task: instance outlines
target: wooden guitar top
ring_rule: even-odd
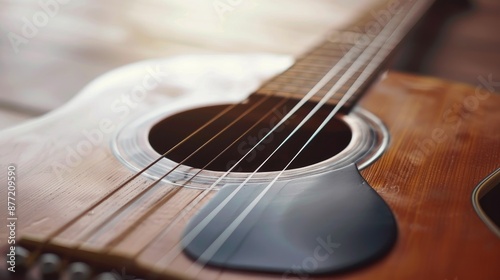
[[[154,88],[145,99],[135,103],[125,100],[119,85],[110,85],[98,80],[69,104],[37,120],[4,132],[0,138],[0,153],[4,170],[10,164],[16,165],[17,175],[17,239],[30,247],[36,247],[50,239],[44,250],[55,251],[62,255],[97,262],[106,269],[127,267],[133,263],[142,271],[154,272],[163,275],[183,275],[194,263],[175,247],[186,224],[194,213],[193,209],[164,236],[159,233],[203,190],[177,187],[163,182],[138,201],[129,202],[133,196],[145,190],[154,180],[140,176],[124,188],[117,190],[120,184],[135,173],[119,161],[112,152],[110,142],[120,126],[168,103],[174,103],[181,108],[197,95],[185,88],[172,86]],[[499,167],[500,145],[500,97],[494,93],[498,84],[490,77],[478,77],[478,85],[474,86],[392,72],[371,88],[358,105],[379,117],[386,124],[391,137],[389,146],[381,158],[360,173],[388,204],[396,218],[399,232],[396,245],[384,258],[363,268],[335,275],[307,276],[311,279],[497,279],[500,274],[500,240],[479,218],[471,203],[473,190],[482,179]],[[284,275],[254,273],[203,267],[197,277],[204,279],[279,279]],[[220,103],[236,97],[213,98],[209,103]],[[125,205],[125,211],[114,218],[109,216]],[[9,232],[2,227],[0,239],[7,240]],[[7,209],[7,200],[1,199],[0,209]],[[1,197],[7,197],[7,188],[0,188]],[[5,171],[0,176],[4,185],[7,180]],[[8,212],[1,210],[2,220],[6,220]],[[121,111],[115,109],[127,104],[131,105]],[[73,223],[61,230],[62,226],[74,219]],[[90,212],[84,212],[101,200]],[[175,254],[166,255],[173,247]],[[203,201],[208,201],[213,194],[209,194]]]

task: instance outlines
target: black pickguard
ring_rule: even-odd
[[[397,227],[395,219],[387,204],[383,200],[363,179],[354,164],[344,168],[317,175],[290,181],[279,181],[274,184],[242,221],[238,224],[227,238],[219,238],[220,246],[213,243],[269,184],[246,184],[195,237],[192,230],[199,224],[239,186],[227,185],[191,220],[184,233],[183,245],[186,254],[202,263],[225,268],[303,275],[330,273],[354,268],[383,256],[394,245],[397,235]],[[211,246],[212,253],[204,253]]]

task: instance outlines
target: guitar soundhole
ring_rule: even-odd
[[[289,139],[285,140],[312,109],[315,104],[311,103],[301,107],[294,115],[259,144],[256,148],[243,158],[251,149],[255,145],[291,110],[297,101],[291,100],[285,102],[280,98],[270,98],[256,106],[262,97],[252,97],[244,104],[237,105],[218,118],[193,136],[189,136],[230,105],[222,105],[198,108],[181,112],[162,120],[152,127],[149,134],[149,141],[154,150],[161,155],[170,150],[166,157],[175,162],[200,169],[219,171],[226,171],[234,166],[232,171],[241,172],[253,172],[263,163],[265,159],[283,143],[282,147],[261,167],[260,171],[279,171],[285,168],[286,164],[290,161],[311,136],[334,107],[326,104]],[[288,168],[291,169],[309,166],[328,159],[336,155],[348,146],[352,137],[351,129],[342,119],[334,118],[320,131]],[[230,126],[231,122],[241,117],[238,121]],[[176,144],[184,142],[177,147],[172,149]],[[221,134],[211,140],[217,133]],[[252,106],[256,107],[249,111]]]

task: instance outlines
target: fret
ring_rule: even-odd
[[[316,68],[322,69],[320,68],[325,68],[329,69],[335,64],[332,62],[327,64],[323,64],[311,63],[303,61],[300,61],[296,63],[296,66],[300,66],[302,68],[310,68],[312,69],[318,67]]]
[[[315,79],[317,83],[320,79],[325,73],[310,72],[298,71],[291,69],[287,71],[287,75],[288,75],[291,77],[301,77],[309,79]]]
[[[295,65],[297,65],[301,67],[308,67],[312,69],[313,68],[317,67],[318,69],[322,69],[326,68],[330,69],[331,68],[336,64],[338,63],[339,59],[326,59],[322,60],[312,59],[301,59],[296,62]]]
[[[294,73],[296,73],[300,75],[315,75],[316,77],[320,78],[332,67],[324,69],[310,68],[303,68],[296,64],[287,70],[287,72]]]
[[[268,85],[260,89],[267,91],[281,91],[293,93],[304,94],[304,95],[311,90],[312,87],[304,87],[292,85],[276,85],[272,84],[274,85]],[[334,86],[332,85],[327,85],[318,91],[317,94],[323,96]],[[348,90],[352,85],[354,83],[345,83],[347,84],[341,86],[337,91],[340,92],[344,92]]]
[[[285,87],[269,88],[265,87],[267,88],[261,88],[258,92],[263,93],[269,94],[273,92],[282,92],[292,94],[304,95],[308,93],[311,89],[312,88],[297,88]],[[335,92],[335,95],[331,98],[336,98],[336,96],[343,96],[347,90],[351,87],[352,84],[348,85],[343,86]],[[322,97],[326,95],[327,93],[331,88],[332,87],[327,87],[329,88],[324,88],[320,90],[316,93],[316,95]]]
[[[254,93],[257,95],[269,95],[276,96],[293,99],[299,100],[303,98],[303,95],[299,93],[293,93],[282,91],[259,90]],[[338,94],[330,98],[324,103],[332,105],[337,105],[343,95],[339,94]],[[313,102],[320,102],[324,95],[318,95],[311,96],[310,101]],[[349,100],[345,103],[346,108],[354,105],[357,98],[353,98]],[[356,92],[355,96],[359,94],[357,93]]]
[[[292,77],[300,77],[300,76],[313,79],[316,78],[316,82],[317,82],[327,73],[330,68],[326,70],[320,71],[314,71],[317,69],[309,69],[305,70],[296,68],[290,68],[285,72],[289,75],[292,75]],[[359,71],[354,71],[352,76],[356,76],[362,72]]]
[[[331,67],[335,64],[327,65],[313,65],[305,63],[299,62],[298,62],[290,68],[290,70],[299,71],[301,71],[305,73],[318,73],[323,74],[332,68]]]
[[[263,86],[280,85],[291,85],[289,84],[295,85],[306,86],[310,88],[311,88],[317,84],[317,79],[301,79],[295,78],[281,77],[280,75],[280,77],[276,79],[271,83],[269,83]],[[340,75],[337,75],[337,76],[326,84],[326,86],[333,85],[340,77]],[[357,76],[353,76],[346,80],[349,82],[354,82],[357,78]]]
[[[287,79],[274,80],[273,83],[266,84],[264,87],[266,87],[266,88],[271,85],[274,87],[280,86],[293,85],[298,86],[302,86],[310,88],[314,87],[315,84],[316,86],[317,80],[315,79],[291,79],[285,78]],[[353,83],[357,79],[354,77],[349,79],[348,78],[348,82]],[[328,83],[327,86],[336,82],[336,79],[332,80],[334,81]]]
[[[333,50],[329,50],[317,49],[311,52],[310,54],[313,55],[320,56],[324,58],[334,58],[339,59],[343,57],[349,50],[351,48],[346,48],[342,49],[338,48],[340,49]]]
[[[297,92],[291,92],[279,90],[269,90],[261,89],[256,92],[257,94],[266,95],[275,95],[279,96],[296,98],[297,97],[303,97],[303,93]],[[333,96],[328,100],[330,104],[336,104],[341,98],[341,94],[338,94]],[[314,96],[315,99],[311,99],[318,101],[323,97],[325,92],[321,92]]]
[[[279,78],[284,79],[290,80],[291,79],[295,79],[309,81],[316,83],[318,82],[318,74],[312,74],[308,75],[308,73],[303,73],[300,71],[299,71],[292,70],[288,71],[282,75],[279,76]]]
[[[283,84],[269,83],[261,88],[258,92],[268,94],[275,92],[280,92],[290,94],[304,95],[308,93],[315,85],[299,85],[299,86],[291,84]],[[341,96],[351,88],[355,81],[355,79],[352,79],[342,85],[337,89],[333,98],[340,95]],[[330,82],[316,92],[316,95],[322,97],[326,95],[335,84],[336,86],[336,79],[335,81]],[[337,98],[340,99],[341,97]]]
[[[374,19],[372,15],[361,20],[344,30],[334,31],[329,35],[327,40],[300,57],[294,65],[277,77],[266,83],[261,89],[257,90],[256,94],[271,94],[281,96],[290,96],[294,98],[301,98],[310,92],[323,77],[340,61],[347,62],[339,72],[318,91],[311,100],[318,101],[341,79],[346,82],[340,86],[337,91],[327,103],[336,104],[348,91],[352,95],[345,105],[344,111],[348,112],[378,75],[389,55],[402,39],[411,26],[415,23],[418,13],[423,13],[429,6],[432,1],[410,0],[401,4],[398,10],[384,23]],[[380,26],[376,32],[368,33],[371,27],[373,31],[374,22]],[[350,77],[343,78],[344,73],[350,73]],[[364,73],[366,67],[371,72]],[[348,67],[356,67],[354,71]],[[348,52],[350,56],[345,61]],[[376,41],[376,45],[371,44]]]
[[[324,59],[318,58],[311,56],[307,57],[298,61],[297,62],[298,65],[299,63],[303,65],[305,64],[308,65],[320,65],[332,67],[334,64],[338,62],[338,59]]]
[[[293,76],[293,75],[289,77],[288,73],[287,75],[281,75],[272,81],[278,83],[281,81],[284,82],[295,82],[293,81],[300,82],[298,81],[310,82],[314,84],[315,84],[319,81],[315,78],[309,78],[301,76]]]
[[[338,60],[342,58],[345,54],[347,52],[342,51],[336,54],[334,53],[330,53],[330,55],[323,54],[319,54],[311,53],[304,57],[299,58],[298,62],[299,61],[301,61],[301,60],[306,58],[323,59],[334,59]]]

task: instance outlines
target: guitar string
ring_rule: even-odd
[[[47,242],[44,242],[43,245],[49,244],[50,240],[54,238],[63,232],[69,227],[71,226],[87,213],[91,211],[118,191],[124,186],[130,182],[148,169],[155,164],[174,149],[176,148],[202,129],[214,121],[219,117],[229,110],[229,108],[221,113],[210,121],[205,125],[193,133],[181,142],[172,148],[163,155],[153,162],[129,179],[123,183],[116,189],[105,197],[90,207],[80,215],[73,220],[69,222],[62,227],[53,234],[47,238]],[[301,100],[300,104],[296,105],[292,110],[275,127],[278,127],[305,103],[314,93],[318,91],[333,77],[341,70],[334,67],[323,78],[310,91],[308,95]],[[152,183],[156,184],[163,179],[166,175]],[[269,131],[268,135],[273,132],[274,131]],[[262,139],[264,139],[268,136],[266,136]],[[176,168],[179,166],[178,164]]]
[[[130,183],[135,179],[162,159],[174,150],[208,126],[220,118],[232,109],[238,105],[244,104],[247,100],[243,100],[242,102],[230,105],[188,136],[164,153],[162,155],[145,167],[132,176],[127,179],[111,192],[90,206],[79,215],[74,218],[59,228],[47,237],[35,251],[39,253],[32,254],[34,259],[43,251],[43,247],[50,243],[50,241],[80,220],[85,214],[90,212],[101,204],[119,191],[126,185]],[[269,83],[281,76],[278,76],[271,79],[265,83]],[[152,183],[156,184],[164,178],[165,176]],[[182,162],[174,168],[174,169],[178,167]]]
[[[180,221],[195,207],[200,203],[203,198],[211,192],[224,177],[228,174],[249,154],[264,140],[278,128],[282,124],[306,102],[320,89],[332,79],[329,77],[333,77],[341,71],[343,66],[347,65],[347,57],[357,49],[353,47],[350,50],[323,78],[296,106],[285,116],[283,118],[281,122],[275,125],[273,129],[256,144],[237,162],[228,171],[218,178],[219,179],[209,187],[204,190],[179,213],[171,223],[152,238],[135,256],[137,257],[146,250],[149,246],[169,232],[172,227]]]
[[[224,115],[229,111],[238,105],[243,104],[245,100],[239,103],[233,104],[226,108],[184,139],[171,148],[155,160],[119,185],[118,187],[102,198],[90,206],[74,218],[61,226],[57,229],[44,240],[40,243],[31,255],[30,262],[32,262],[43,252],[43,248],[47,246],[50,242],[53,239],[62,233],[82,218],[85,214],[90,212],[119,191],[125,186],[130,183],[139,176],[154,165],[171,152],[177,148],[188,140],[193,137],[202,130]],[[268,81],[267,83],[271,82],[275,79],[281,76],[277,76]],[[152,184],[157,184],[162,178]],[[314,88],[312,90],[320,90]],[[330,71],[327,75],[331,74]]]
[[[191,239],[187,242],[185,243],[189,243],[193,238],[189,238],[192,233],[196,231],[196,228],[189,233],[185,235],[186,240],[187,239]],[[167,253],[167,255],[159,261],[159,263],[164,264],[165,264],[165,260],[170,253]],[[217,214],[218,213],[217,210],[215,210],[208,216],[213,216]],[[172,260],[178,255],[175,255],[168,258],[168,259]],[[176,244],[177,245],[179,245],[179,243],[184,243],[185,239],[182,239],[184,240]],[[328,98],[328,97],[323,99],[324,103]],[[197,224],[201,227],[204,227],[204,225],[200,224]],[[228,196],[228,200],[232,199],[231,195],[229,198]],[[241,184],[240,187],[245,184],[245,182]],[[238,190],[236,190],[231,194],[233,194]],[[337,89],[333,89],[335,90],[331,90],[331,92],[332,92]],[[180,246],[174,246],[174,248],[178,247]],[[173,222],[169,225],[172,226]],[[170,261],[167,261],[167,265]],[[201,223],[206,224],[206,223],[203,222]],[[255,144],[258,145],[259,143]],[[206,219],[205,221],[207,221]],[[386,27],[387,29],[387,26]]]
[[[381,64],[388,56],[392,48],[387,48],[388,44],[381,46],[379,50],[370,62],[365,68],[356,81],[344,95],[339,102],[319,126],[307,141],[275,178],[266,187],[233,221],[201,255],[191,266],[188,270],[188,274],[198,274],[209,260],[215,255],[225,242],[248,215],[256,206],[258,203],[269,190],[288,167],[302,152],[333,117],[337,114],[340,109],[353,95],[357,90],[356,86],[361,86],[363,82],[363,79],[367,79]],[[386,41],[390,44],[395,44],[398,39],[391,41],[391,38],[402,33],[402,27],[406,26],[402,23],[410,19],[409,14],[419,11],[415,8],[419,5],[414,5],[410,10],[410,12],[402,21]]]
[[[196,151],[192,153],[195,153],[199,150]],[[164,178],[162,176],[162,178],[160,180]],[[167,173],[165,176],[168,175]],[[103,222],[106,223],[106,222],[107,221]],[[202,148],[201,146],[200,148]],[[192,154],[191,153],[191,155],[192,155]],[[176,165],[176,167],[177,167],[177,166]],[[174,167],[174,169],[175,169],[175,168]],[[195,176],[196,176],[196,175],[195,174]],[[126,205],[125,204],[125,206],[126,206]]]
[[[26,263],[33,263],[43,251],[44,247],[45,247],[57,236],[73,225],[79,220],[83,217],[119,191],[125,186],[134,180],[151,167],[157,163],[164,157],[209,125],[238,105],[239,104],[232,104],[220,112],[215,116],[209,120],[203,125],[174,146],[159,157],[148,165],[135,174],[131,176],[119,185],[113,190],[97,201],[89,206],[83,211],[78,215],[55,230],[37,245],[28,259]]]
[[[206,263],[210,261],[236,229],[256,206],[259,202],[288,167],[302,152],[323,128],[337,113],[340,109],[352,96],[357,90],[356,86],[361,85],[365,79],[367,79],[386,57],[392,48],[387,48],[387,42],[391,43],[391,39],[400,33],[405,21],[409,19],[408,15],[419,5],[413,5],[411,10],[391,34],[380,47],[378,51],[369,62],[355,82],[343,96],[340,101],[329,114],[302,147],[281,171],[259,194],[231,223],[208,247],[197,259],[188,270],[188,274],[197,274],[202,270]],[[287,138],[249,177],[253,176],[265,163],[289,138]],[[353,65],[345,72],[355,72],[364,65],[364,61],[357,69]],[[333,87],[324,97],[335,95],[337,88]],[[328,98],[323,98],[317,105],[318,109],[326,102]],[[293,132],[288,136],[290,137],[306,122],[301,122]],[[197,235],[201,232],[195,232],[194,235]]]
[[[207,125],[201,127],[201,128],[194,132],[192,134],[168,151],[163,155],[142,170],[138,173],[126,181],[121,185],[118,187],[122,187],[122,186],[127,184],[137,177],[138,176],[143,172],[155,164],[162,158],[172,150],[176,148],[181,144],[185,142],[185,141],[205,127]],[[217,117],[212,120],[206,123],[208,124],[212,122],[212,121],[217,118]],[[218,115],[219,118],[224,113],[226,113],[224,111],[223,113]],[[110,196],[116,192],[113,192],[108,195]],[[92,210],[92,206],[89,210],[90,211]],[[102,200],[104,200],[108,197],[106,197]],[[84,212],[82,213],[86,213],[88,212]],[[228,107],[228,109],[227,112],[229,109]],[[49,240],[51,239],[50,237]]]
[[[114,190],[104,197],[84,210],[81,215],[79,215],[66,224],[57,229],[54,233],[50,234],[47,239],[51,239],[58,235],[67,228],[72,225],[74,221],[79,220],[82,216],[91,211],[100,204],[118,191],[123,187],[138,177],[144,172],[160,161],[164,157],[179,146],[186,142],[189,138],[193,136],[199,132],[225,114],[238,105],[239,104],[233,104],[226,108],[218,114],[208,121],[202,126],[193,132],[188,136],[178,143],[152,162],[142,169],[135,174],[129,177]]]
[[[237,106],[243,104],[247,101],[243,99],[243,101],[229,105],[216,115],[209,120],[204,124],[167,151],[161,155],[156,159],[145,167],[133,175],[128,178],[123,182],[115,189],[93,204],[91,205],[74,218],[63,225],[52,233],[46,238],[42,241],[34,251],[30,259],[32,260],[36,259],[38,255],[42,252],[44,247],[50,243],[50,241],[62,233],[67,229],[73,225],[85,215],[85,214],[90,212],[119,191],[125,186],[130,183],[135,179],[162,159],[183,144],[188,140],[192,138],[199,133],[208,126],[213,123],[219,119],[231,110]],[[267,83],[271,82],[278,77],[275,77],[266,82]],[[178,167],[181,164],[178,164],[174,169]],[[157,184],[159,182],[153,182],[153,184]],[[163,177],[159,179],[160,181]]]
[[[90,212],[119,191],[125,186],[130,183],[137,178],[147,170],[157,163],[188,140],[190,139],[214,122],[219,119],[224,115],[235,107],[244,104],[245,100],[241,101],[241,102],[230,105],[224,109],[215,116],[209,120],[204,124],[181,141],[171,148],[145,167],[127,179],[119,185],[112,191],[96,202],[92,204],[74,218],[69,221],[61,226],[52,233],[46,238],[40,244],[33,254],[31,260],[34,260],[43,251],[43,247],[50,243],[50,241],[80,220],[85,214]],[[279,76],[273,78],[266,82],[266,84],[271,82]],[[154,185],[159,182],[153,182]]]
[[[142,215],[125,231],[103,246],[106,248],[105,252],[108,252],[112,246],[120,242],[127,237],[129,233],[139,226],[139,224],[150,216],[154,213],[167,202],[171,199],[165,195],[160,199],[150,206],[147,212]],[[230,148],[236,144],[248,133],[254,128],[261,123],[281,106],[288,101],[290,97],[287,97],[278,102],[274,107],[265,114],[250,127],[224,149],[220,152],[200,169],[183,184],[186,185],[211,164],[216,160]],[[182,188],[178,187],[176,188],[179,190]]]
[[[110,216],[99,223],[93,227],[93,230],[91,230],[78,239],[80,241],[87,240],[93,235],[121,213],[138,199],[151,190],[160,182],[167,176],[171,174],[175,170],[184,163],[219,136],[230,128],[236,123],[243,118],[249,114],[256,108],[269,99],[272,96],[264,96],[258,101],[246,110],[235,119],[214,135],[190,154],[181,161],[174,167],[151,184],[145,188],[133,198],[128,201],[117,210],[113,212]],[[175,191],[175,187],[168,192],[164,195],[169,195],[170,192]]]
[[[66,223],[56,230],[51,234],[42,242],[37,251],[42,251],[44,246],[45,246],[54,238],[59,235],[83,217],[85,214],[90,212],[119,191],[125,186],[130,183],[137,178],[147,170],[157,163],[188,140],[192,138],[202,130],[220,118],[232,109],[238,105],[243,104],[246,100],[241,101],[243,102],[232,104],[208,121],[203,125],[167,151],[161,155],[156,159],[145,167],[132,176],[127,179],[123,182],[115,189],[88,207],[80,214]],[[264,83],[266,84],[270,83],[281,76],[279,75]],[[154,182],[153,184],[158,183]]]

